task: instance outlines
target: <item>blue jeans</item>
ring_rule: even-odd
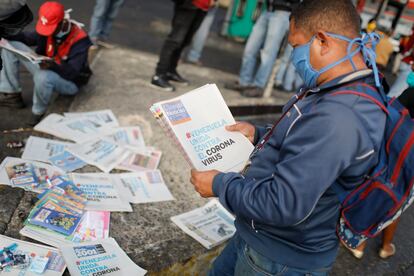
[[[112,24],[113,21],[117,15],[122,4],[123,4],[124,0],[96,0],[96,2],[91,20],[89,36],[90,36],[92,40],[101,39],[105,40],[108,39]]]
[[[408,64],[404,62],[402,62],[400,66],[397,79],[396,79],[391,88],[388,94],[389,97],[397,97],[400,95],[409,87],[407,83],[407,78],[412,69],[411,70],[411,65]]]
[[[187,60],[193,62],[198,62],[199,60],[211,27],[218,9],[218,7],[216,7],[209,10],[202,23],[193,38],[192,44],[190,49],[187,55]]]
[[[253,30],[246,44],[243,56],[239,79],[240,85],[253,85],[262,88],[264,88],[270,76],[276,58],[283,40],[283,39],[289,28],[289,17],[290,13],[286,11],[277,11],[273,12],[266,12],[262,13],[254,26]],[[260,65],[255,75],[254,72],[256,65],[256,58],[260,51]]]
[[[64,95],[73,95],[78,92],[78,88],[74,83],[63,78],[53,71],[40,69],[39,64],[34,64],[19,56],[7,50],[1,50],[1,56],[3,60],[3,68],[0,74],[0,91],[6,93],[20,93],[21,89],[19,77],[19,65],[20,63],[32,74],[34,83],[33,100],[32,112],[37,115],[44,114],[46,111],[54,90]],[[21,42],[11,41],[9,43],[17,49],[28,52],[33,52],[31,48]]]
[[[297,276],[309,275],[316,276],[326,276],[331,268],[326,268],[310,271],[299,269],[276,263],[261,255],[246,244],[237,233],[229,242],[220,255],[216,258],[210,271],[208,276],[263,276],[274,275]]]
[[[294,48],[289,45],[288,45],[282,57],[282,62],[281,64],[278,72],[275,79],[275,83],[278,84],[282,85],[285,90],[290,91],[294,90],[297,86],[298,83],[300,87],[300,76],[299,78],[299,82],[297,82],[297,77],[295,68],[291,62],[291,56],[293,49]]]

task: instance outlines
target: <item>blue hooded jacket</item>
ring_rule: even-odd
[[[340,204],[331,185],[340,185],[346,190],[350,190],[363,183],[366,176],[378,161],[378,153],[383,139],[386,117],[385,113],[374,103],[367,99],[356,95],[332,95],[332,92],[348,90],[365,93],[366,87],[360,83],[376,86],[371,70],[362,70],[338,78],[313,90],[300,92],[285,106],[285,110],[299,97],[306,92],[304,97],[296,103],[276,127],[269,139],[260,150],[251,156],[249,169],[244,174],[236,173],[220,173],[213,180],[213,191],[224,207],[236,215],[235,225],[240,236],[251,248],[275,262],[297,268],[311,270],[330,267],[335,260],[338,247],[336,228],[339,217]],[[255,143],[261,141],[269,129],[257,127]]]

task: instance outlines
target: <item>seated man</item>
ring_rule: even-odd
[[[36,27],[36,32],[25,32],[10,38],[10,44],[17,49],[22,51],[33,52],[29,46],[37,46],[36,50],[36,54],[46,56],[50,58],[50,60],[43,61],[39,64],[34,64],[23,57],[4,49],[1,54],[4,67],[0,75],[0,106],[16,107],[19,108],[24,107],[19,80],[19,63],[22,63],[33,76],[34,85],[33,98],[32,117],[29,124],[34,125],[39,121],[46,111],[53,92],[54,91],[64,95],[73,95],[77,93],[80,86],[87,82],[91,74],[88,63],[88,49],[92,44],[86,32],[80,28],[77,24],[66,17],[63,5],[57,2],[46,2],[39,8],[39,18]]]

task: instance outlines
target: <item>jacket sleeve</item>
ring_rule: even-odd
[[[54,63],[49,69],[55,72],[63,78],[72,81],[77,77],[87,62],[88,56],[88,47],[85,47],[84,43],[80,41],[72,47],[71,52],[72,52],[69,57],[66,61],[62,61],[61,64]]]
[[[18,41],[23,43],[28,46],[37,46],[38,42],[38,41],[40,37],[35,31],[30,31],[32,32],[22,32],[16,35],[9,38],[7,39],[14,41]]]
[[[268,125],[266,126],[255,126],[255,133],[254,138],[253,145],[256,145],[264,136],[272,127],[272,125]]]
[[[213,191],[223,205],[237,216],[269,225],[288,226],[298,224],[310,214],[321,196],[327,189],[355,159],[358,153],[372,147],[372,142],[366,140],[366,132],[355,114],[347,107],[336,106],[333,110],[317,111],[302,116],[292,128],[280,149],[280,161],[275,166],[274,172],[258,181],[248,180],[238,173],[221,173],[214,178],[213,185]],[[264,154],[272,154],[272,148],[263,148],[268,151]]]

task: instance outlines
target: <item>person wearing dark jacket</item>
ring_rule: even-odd
[[[152,78],[151,84],[165,91],[174,91],[175,87],[169,82],[172,81],[183,84],[188,84],[188,81],[178,74],[177,67],[183,49],[190,44],[195,33],[201,24],[207,12],[213,5],[216,0],[174,0],[174,13],[172,21],[172,27],[170,33],[165,41],[161,51],[155,74]]]
[[[266,10],[260,16],[255,24],[246,44],[243,55],[241,67],[238,82],[227,84],[226,88],[242,92],[242,95],[248,97],[261,97],[272,71],[276,58],[289,27],[289,17],[291,11],[301,0],[266,0]],[[258,56],[260,56],[260,65],[256,66]]]
[[[19,81],[19,63],[25,66],[29,72],[33,75],[34,87],[33,96],[32,117],[29,124],[33,125],[37,123],[45,113],[52,95],[54,91],[66,95],[73,95],[77,93],[80,86],[86,83],[91,73],[88,63],[88,49],[92,44],[86,32],[75,22],[65,17],[65,13],[63,5],[57,2],[46,2],[39,8],[39,18],[37,23],[35,32],[25,32],[10,38],[9,43],[15,48],[21,51],[33,53],[33,50],[29,47],[36,46],[35,54],[48,57],[38,64],[34,64],[23,57],[7,50],[3,50],[1,54],[4,62],[4,67],[0,75],[0,93],[2,96],[0,100],[0,106],[19,107],[24,106],[21,94],[21,89]]]
[[[235,224],[237,232],[214,262],[209,275],[328,275],[337,255],[339,241],[336,230],[340,215],[340,202],[335,191],[336,186],[348,192],[365,182],[366,176],[378,163],[386,122],[386,115],[376,103],[357,94],[378,91],[382,84],[375,66],[375,55],[370,47],[375,41],[372,35],[364,36],[364,41],[356,39],[361,36],[359,15],[350,0],[304,0],[292,13],[290,21],[289,43],[293,48],[292,61],[307,87],[300,90],[284,108],[285,115],[278,124],[272,127],[256,127],[248,123],[238,123],[228,127],[228,131],[239,131],[257,146],[243,172],[192,171],[190,180],[199,194],[204,197],[218,197],[222,205],[236,216]],[[356,94],[333,94],[345,90]],[[368,68],[365,58],[369,58],[369,64],[374,64],[372,69]],[[358,48],[360,52],[350,52]]]

